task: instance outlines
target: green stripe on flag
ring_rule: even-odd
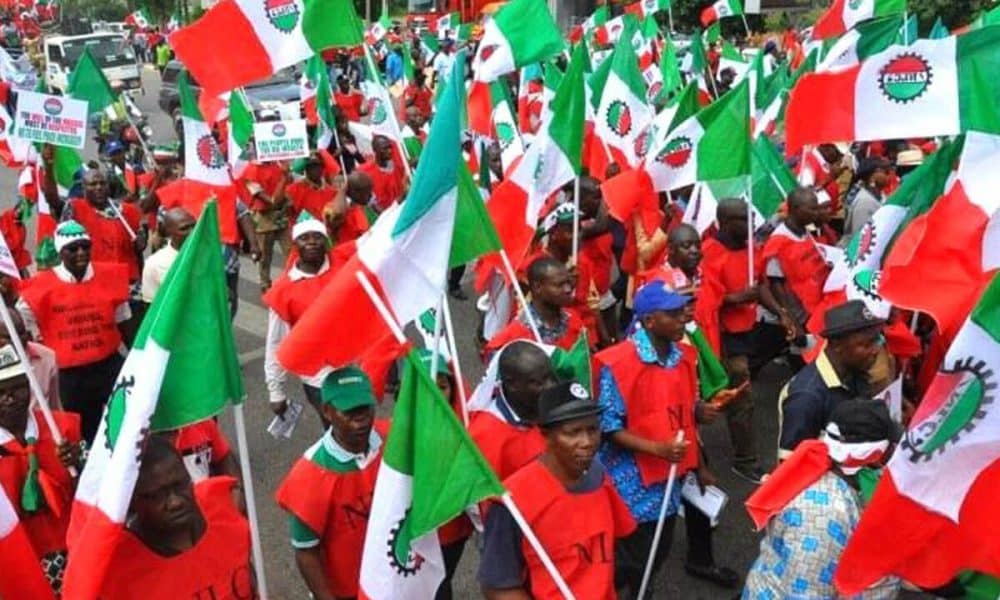
[[[994,276],[989,286],[981,296],[969,319],[977,325],[998,344],[1000,344],[1000,274]]]
[[[910,222],[928,211],[942,194],[954,168],[958,163],[964,144],[964,134],[951,141],[945,140],[936,152],[927,157],[922,165],[903,178],[901,185],[889,198],[885,204],[906,207],[906,214],[894,233],[893,238],[904,230]],[[883,256],[888,256],[892,241]],[[849,247],[854,244],[853,240]]]
[[[302,33],[311,48],[316,52],[333,47],[350,47],[362,44],[364,39],[364,27],[356,12],[352,0],[305,0],[302,18]]]
[[[684,88],[674,99],[670,106],[677,105],[677,110],[668,127],[668,133],[685,121],[693,116],[700,110],[699,95],[698,87],[696,81],[690,81]]]
[[[990,133],[1000,133],[1000,118],[997,113],[1000,102],[1000,85],[996,76],[1000,71],[1000,54],[996,50],[1000,43],[1000,27],[986,27],[956,37],[956,52],[959,100],[959,111],[962,131],[975,130]]]
[[[457,198],[454,230],[452,236],[451,253],[449,259],[449,267],[455,267],[466,264],[483,255],[500,250],[502,246],[479,190],[465,162],[460,160],[458,164]],[[482,163],[487,163],[484,156]]]
[[[581,384],[592,394],[592,377],[589,345],[586,331],[582,331],[573,346],[568,351],[558,348],[554,349],[551,358],[553,371],[560,380],[571,380]]]
[[[502,495],[504,490],[494,473],[421,363],[417,351],[411,351],[405,360],[398,397],[393,412],[393,423],[385,445],[383,464],[400,473],[412,476],[412,506],[398,533],[394,550],[400,564],[406,564],[411,542],[448,522],[468,507],[487,498]]]
[[[206,419],[221,412],[228,403],[241,403],[245,394],[230,318],[223,260],[221,255],[216,202],[212,201],[206,205],[191,235],[187,238],[143,320],[133,347],[142,350],[151,340],[170,353],[151,427],[155,431],[171,430]]]
[[[559,118],[553,118],[548,130],[552,140],[562,151],[571,164],[575,173],[579,175],[581,167],[583,132],[583,125],[585,118],[585,96],[583,72],[585,47],[577,44],[574,50],[566,73],[551,104],[552,113]]]
[[[701,399],[706,402],[719,392],[727,388],[730,383],[724,367],[712,349],[701,329],[696,326],[693,331],[688,331],[688,338],[698,353],[697,368]]]
[[[193,93],[190,87],[188,74],[186,68],[178,75],[177,84],[181,112],[181,116],[200,121],[204,120]]]
[[[69,77],[67,85],[67,93],[70,97],[88,102],[88,113],[92,114],[100,112],[117,101],[117,95],[112,89],[106,77],[89,50],[85,47]]]
[[[785,199],[797,186],[797,182],[794,176],[769,138],[765,135],[761,135],[752,146],[752,204],[765,219],[771,218]]]
[[[705,131],[697,146],[697,176],[699,181],[717,181],[730,179],[751,174],[749,118],[749,81],[745,78],[739,85],[700,112],[697,117]]]
[[[642,74],[639,70],[638,59],[631,42],[631,38],[623,35],[615,47],[611,60],[612,64],[611,70],[636,98],[646,99],[646,86]]]
[[[253,115],[244,96],[242,89],[236,89],[230,94],[229,105],[230,129],[232,133],[233,139],[241,149],[246,147],[253,133],[254,119]]]

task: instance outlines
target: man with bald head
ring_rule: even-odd
[[[372,145],[374,159],[358,166],[357,170],[365,173],[371,178],[374,195],[374,208],[381,212],[396,202],[402,201],[406,191],[406,178],[402,165],[397,164],[397,150],[393,148],[393,144],[386,136],[377,135],[373,138]]]
[[[407,152],[413,164],[415,164],[426,141],[427,137],[427,132],[425,126],[427,120],[417,106],[411,105],[406,108],[405,113],[405,124],[401,133],[402,139]]]
[[[180,206],[165,211],[163,218],[164,232],[169,242],[150,256],[143,267],[141,294],[144,303],[151,304],[167,273],[175,260],[182,245],[195,226],[196,221],[193,216]]]
[[[361,171],[356,170],[347,177],[347,183],[325,215],[326,224],[334,244],[337,245],[355,240],[365,233],[370,228],[369,206],[372,196],[372,181],[368,174]]]

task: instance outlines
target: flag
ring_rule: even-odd
[[[721,38],[721,21],[716,20],[706,27],[704,34],[704,39],[709,45],[717,43]]]
[[[909,45],[918,39],[918,22],[916,14],[910,14],[897,31],[896,44],[905,45]]]
[[[901,13],[862,22],[839,38],[828,50],[817,68],[817,71],[828,71],[836,68],[852,66],[876,54],[885,50],[895,43],[899,29],[903,26],[903,19]]]
[[[145,8],[142,8],[131,13],[125,17],[125,23],[142,30],[149,29],[151,26],[152,20],[149,16]]]
[[[738,82],[744,78],[750,69],[750,63],[746,61],[740,51],[732,45],[729,41],[724,40],[719,58],[718,71],[721,74],[724,69],[731,69],[735,75],[734,82]]]
[[[467,258],[466,249],[452,248],[456,240],[468,240],[470,236],[485,236],[482,222],[460,222],[459,218],[474,217],[484,212],[467,212],[459,166],[462,161],[460,138],[462,120],[464,52],[459,52],[439,103],[423,153],[436,159],[420,161],[405,203],[393,205],[379,217],[368,233],[357,242],[357,252],[338,272],[301,318],[278,350],[278,359],[288,369],[296,373],[314,375],[329,367],[340,367],[356,360],[391,333],[358,278],[365,278],[399,324],[405,325],[436,304],[444,291],[452,255],[458,253]],[[330,339],[343,340],[338,344],[329,344]],[[351,319],[340,318],[345,314],[353,314]],[[461,230],[462,236],[452,234]],[[482,205],[481,196],[475,199]]]
[[[726,17],[737,16],[743,14],[743,8],[741,0],[716,0],[715,2],[703,10],[700,15],[700,20],[703,26],[707,26]]]
[[[167,33],[172,33],[181,28],[185,24],[183,20],[179,10],[175,9],[167,23],[165,28]]]
[[[556,346],[551,347],[550,358],[553,371],[557,378],[562,381],[574,381],[584,386],[591,394],[592,382],[591,359],[587,334],[582,330],[577,340],[567,351]]]
[[[884,298],[899,307],[920,310],[932,316],[942,331],[956,331],[992,272],[1000,267],[1000,199],[995,192],[1000,186],[1000,175],[994,165],[1000,157],[1000,137],[970,131],[966,135],[955,183],[925,214],[914,220],[896,240],[884,262],[879,291]]]
[[[656,146],[646,157],[645,168],[649,173],[657,191],[676,189],[700,181],[715,181],[730,180],[751,174],[749,106],[749,81],[743,81],[715,102],[706,107],[680,125],[666,136],[665,142]]]
[[[906,0],[833,0],[832,6],[817,20],[811,37],[815,40],[827,39],[843,35],[860,22],[869,19],[894,14],[904,13],[906,9]]]
[[[755,141],[751,149],[751,169],[752,179],[750,200],[753,207],[760,216],[760,222],[770,219],[777,211],[779,207],[789,194],[797,188],[796,179],[773,144],[767,136],[761,135]]]
[[[398,144],[402,141],[401,129],[392,99],[381,78],[375,62],[367,45],[364,49],[365,63],[365,80],[361,82],[361,90],[364,96],[370,125],[374,135],[383,135]]]
[[[670,5],[670,0],[641,0],[626,6],[624,10],[629,13],[635,14],[639,18],[644,19],[653,15],[660,11],[669,9]]]
[[[935,40],[920,40],[907,47],[894,46],[851,68],[829,73],[805,74],[792,91],[786,117],[788,145],[785,153],[796,154],[804,145],[838,141],[888,139],[952,135],[971,129],[990,132],[1000,131],[997,107],[1000,102],[1000,83],[995,76],[1000,68],[1000,28],[988,27],[959,36]]]
[[[76,491],[67,539],[72,557],[66,571],[62,596],[68,600],[97,598],[119,538],[124,532],[125,521],[140,466],[139,449],[149,431],[171,430],[218,415],[229,402],[241,403],[245,395],[230,320],[215,203],[210,203],[181,249],[143,321],[132,348],[118,376]]]
[[[70,97],[88,102],[88,114],[92,115],[103,111],[117,101],[117,95],[112,89],[103,72],[88,48],[84,48],[73,70],[69,76],[67,86],[67,93]]]
[[[4,557],[4,568],[0,574],[0,596],[6,600],[53,600],[55,596],[42,570],[40,562],[12,504],[4,489],[0,487],[0,556]]]
[[[400,389],[394,409],[392,426],[387,437],[369,514],[360,574],[361,597],[372,600],[432,598],[444,576],[445,569],[436,529],[459,515],[468,507],[488,498],[502,495],[504,490],[494,473],[442,394],[415,351],[411,351],[405,361]]]
[[[583,132],[585,95],[583,77],[584,48],[582,44],[575,48],[567,71],[552,102],[552,115],[543,123],[533,143],[528,146],[524,156],[506,179],[495,188],[487,204],[490,215],[512,263],[517,264],[526,252],[536,229],[540,210],[548,197],[580,174]]]
[[[169,43],[178,58],[200,84],[205,92],[216,94],[266,78],[284,68],[304,60],[327,48],[360,45],[363,40],[363,28],[350,0],[221,0],[194,23],[169,35]],[[219,38],[222,33],[225,37],[225,51],[220,51]]]
[[[391,25],[391,21],[386,13],[384,11],[379,19],[379,20],[373,23],[369,29],[365,39],[369,45],[373,45],[382,40],[386,35]]]
[[[305,116],[308,124],[316,127],[314,144],[316,148],[325,150],[330,145],[336,124],[333,106],[333,95],[326,66],[320,55],[314,55],[307,62],[300,81],[301,91],[300,95]]]
[[[950,32],[944,24],[940,16],[938,16],[935,21],[928,35],[928,39],[941,39],[951,36]]]
[[[489,88],[492,106],[490,122],[492,127],[492,134],[499,144],[501,152],[501,160],[504,170],[508,168],[519,158],[524,155],[524,146],[508,93],[508,89],[504,81],[494,81],[489,84]]]
[[[444,15],[433,22],[432,32],[434,31],[439,39],[447,38],[449,33],[456,32],[461,24],[460,16],[458,12],[449,12]]]
[[[486,23],[473,65],[475,80],[488,82],[525,65],[547,59],[561,52],[564,47],[563,38],[544,0],[513,0],[506,4]]]
[[[623,37],[616,45],[611,60],[611,68],[601,94],[596,116],[595,133],[610,147],[621,153],[628,165],[635,166],[639,160],[635,145],[642,132],[651,122],[653,114],[646,97],[646,85],[638,66],[636,56],[630,41]]]
[[[1000,574],[1000,523],[996,518],[995,499],[1000,486],[1000,406],[995,402],[997,367],[1000,363],[1000,274],[994,277],[960,329],[934,379],[923,398],[844,551],[840,557],[834,577],[835,586],[846,596],[855,595],[887,574],[894,574],[921,587],[932,588],[948,583],[960,570],[971,569],[995,575]],[[974,143],[971,134],[966,143]]]
[[[254,117],[242,90],[236,90],[229,96],[229,121],[227,145],[228,149],[227,158],[232,171],[232,177],[240,178],[249,165],[250,149],[250,144],[253,133]]]
[[[683,84],[683,80],[681,75],[674,45],[670,38],[666,36],[660,60],[660,67],[663,81],[662,88],[664,94],[669,94],[680,88]]]

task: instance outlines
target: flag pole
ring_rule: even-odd
[[[740,14],[745,30],[748,43],[751,36],[751,33],[744,13]]]
[[[668,37],[670,38],[672,44],[672,36],[674,32],[674,24],[672,10],[672,2],[669,2],[667,6],[668,17],[669,33]]]
[[[264,567],[264,561],[261,542],[259,522],[257,514],[246,432],[246,428],[243,408],[244,402],[234,405],[234,423],[236,431],[238,449],[247,515],[250,527],[253,560],[258,593],[261,600],[267,600],[268,596]]]
[[[337,145],[338,151],[338,160],[340,164],[341,170],[346,180],[347,175],[348,175],[343,157],[344,148],[340,141],[339,134],[337,131],[337,125],[336,120],[332,129],[332,134],[335,141]]]
[[[448,345],[452,360],[458,392],[463,423],[468,427],[469,423],[469,416],[467,403],[468,401],[464,383],[464,379],[461,368],[449,304],[446,298],[443,304],[444,325],[446,329]]]
[[[654,560],[660,541],[666,517],[666,513],[673,487],[675,483],[678,467],[678,463],[675,462],[671,464],[667,482],[662,500],[658,519],[650,552],[646,564],[639,592],[638,598],[645,598],[645,594],[651,577]],[[684,433],[682,429],[677,434],[675,441],[682,442],[684,438]]]
[[[56,444],[61,445],[65,440],[56,424],[47,399],[42,392],[39,383],[31,365],[25,348],[13,324],[9,309],[4,301],[0,300],[0,316],[7,331],[12,344],[25,368],[30,390],[35,398],[39,408]],[[77,474],[75,467],[70,467],[69,472],[74,478]]]
[[[125,228],[131,240],[134,241],[137,237],[136,233],[128,223],[119,209],[109,197],[108,204],[119,220]]]
[[[535,338],[538,343],[543,343],[539,330],[523,292],[520,287],[515,271],[504,248],[500,248],[499,252],[504,268],[522,308],[531,330]]]
[[[748,263],[748,287],[752,287],[755,285],[754,252],[754,235],[755,229],[754,225],[755,217],[755,213],[752,204],[752,193],[750,193],[747,205],[747,241]]]
[[[552,578],[560,592],[566,600],[575,600],[575,597],[528,523],[514,502],[509,492],[505,492],[501,497],[503,503],[538,556],[546,570]]]
[[[580,176],[578,175],[574,180],[574,200],[573,227],[572,250],[572,265],[577,266],[579,262],[578,258],[580,239]]]
[[[402,331],[402,329],[386,305],[378,295],[371,283],[363,272],[357,271],[356,277],[362,287],[397,341],[401,344],[406,343],[406,338]]]
[[[439,298],[437,306],[435,310],[435,322],[433,336],[433,342],[431,348],[430,377],[435,380],[438,364],[440,342],[442,335],[443,315],[443,310],[442,306],[445,302],[445,296],[443,291]]]

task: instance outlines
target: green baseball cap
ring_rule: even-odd
[[[332,372],[326,377],[321,387],[321,402],[330,406],[342,412],[365,406],[372,406],[376,404],[371,382],[367,374],[359,368],[354,366],[349,366]]]

